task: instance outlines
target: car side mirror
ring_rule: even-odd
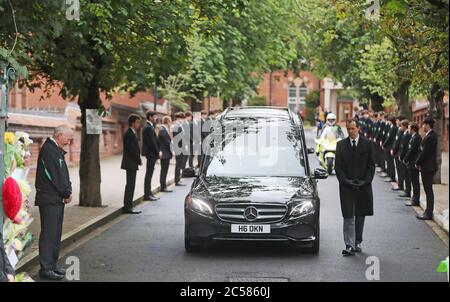
[[[308,148],[307,150],[308,154],[314,154],[315,152],[315,148]]]
[[[316,179],[326,179],[328,176],[328,174],[326,170],[321,168],[318,168],[314,170],[314,173],[313,178]]]

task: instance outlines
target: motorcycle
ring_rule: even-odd
[[[328,134],[325,138],[315,138],[316,146],[316,154],[322,167],[327,170],[328,174],[330,175],[334,172],[335,158],[336,148],[337,142],[341,140],[341,139],[332,134]]]

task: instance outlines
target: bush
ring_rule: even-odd
[[[248,101],[248,106],[266,106],[266,98],[263,96],[257,96],[250,98]]]

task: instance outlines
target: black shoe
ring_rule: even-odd
[[[355,254],[355,250],[351,247],[347,247],[346,249],[342,250],[342,255],[345,256],[354,256]]]
[[[427,213],[423,213],[425,214],[415,216],[418,218],[416,219],[423,220],[432,220],[433,217],[431,217],[433,216]]]
[[[419,204],[418,203],[408,202],[404,204],[406,205],[404,206],[419,206]]]
[[[362,251],[361,245],[360,244],[356,244],[355,249],[354,248],[355,253],[361,253]]]
[[[402,191],[405,189],[398,187],[397,188],[393,188],[390,190],[397,191]]]
[[[186,184],[179,182],[174,185],[178,186],[186,186]]]
[[[123,213],[126,214],[139,214],[143,212],[141,211],[135,211],[131,209],[132,210],[123,210]]]
[[[66,270],[62,268],[58,268],[53,271],[54,272],[59,275],[65,276],[66,274]]]
[[[54,271],[49,270],[47,271],[39,271],[39,276],[41,279],[50,280],[58,281],[63,279],[64,277],[64,275],[61,275],[54,272]]]
[[[411,198],[411,195],[407,193],[405,193],[400,195],[399,196],[399,197],[406,198]]]
[[[166,189],[161,189],[161,192],[166,192],[169,193],[174,191],[172,190],[171,190],[164,188]]]
[[[146,196],[148,197],[144,197],[143,200],[146,201],[156,201],[160,198],[158,198],[154,196]]]

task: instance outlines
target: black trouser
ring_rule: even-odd
[[[395,175],[395,165],[393,156],[390,153],[390,147],[385,149],[386,163],[387,164],[386,171],[389,177],[390,177],[394,182],[396,178]]]
[[[432,215],[434,210],[434,194],[432,184],[433,186],[433,178],[435,174],[435,172],[421,172],[423,187],[424,185],[424,190],[426,194],[427,204],[426,208],[425,213],[429,215]]]
[[[156,158],[154,157],[148,157],[147,159],[146,172],[144,182],[144,197],[148,197],[152,195],[151,186],[152,174],[153,176],[154,169],[156,162]]]
[[[61,241],[65,204],[62,201],[54,204],[52,204],[39,206],[41,229],[39,241],[39,256],[40,266],[42,271],[54,270],[57,269],[57,263],[59,256]]]
[[[413,204],[418,205],[419,205],[420,201],[420,190],[419,171],[414,167],[410,167],[409,169],[411,176],[411,183],[413,192],[412,199],[411,199]]]
[[[184,159],[184,155],[182,154],[174,156],[176,160],[175,171],[175,183],[176,183],[180,182],[181,178],[181,172],[183,164]]]
[[[346,219],[345,217],[344,220],[344,227],[343,225],[344,240],[346,247],[355,247],[355,244],[361,244],[363,240],[363,232],[364,228],[365,216],[357,216],[355,217]]]
[[[407,195],[411,195],[411,170],[402,162],[399,163],[401,164],[404,172],[404,176],[405,190],[404,190]]]
[[[163,189],[167,188],[167,183],[166,183],[168,171],[169,169],[170,159],[162,159],[160,160],[161,164],[160,183],[161,189]]]
[[[380,143],[376,143],[377,148],[377,152],[378,156],[377,155],[378,163],[379,165],[382,170],[382,171],[386,171],[386,163],[385,154],[383,150],[379,144]]]
[[[404,166],[401,162],[399,158],[395,157],[395,164],[397,172],[398,180],[398,185],[399,189],[404,190],[405,188],[405,170]]]
[[[126,184],[124,196],[124,210],[131,210],[133,207],[133,200],[136,180],[137,170],[126,170]]]

